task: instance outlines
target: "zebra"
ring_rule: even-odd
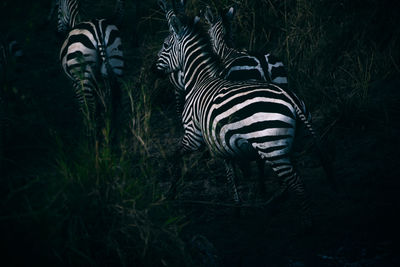
[[[70,21],[61,20],[64,26],[69,30],[61,48],[59,56],[63,70],[68,77],[73,83],[80,107],[84,115],[85,121],[89,124],[89,128],[92,128],[94,120],[100,113],[111,114],[113,123],[120,100],[120,80],[123,74],[124,62],[120,32],[117,26],[121,23],[123,8],[123,1],[117,0],[115,12],[112,18],[108,19],[94,19],[77,23],[73,20],[77,18],[76,12],[78,5],[74,4],[77,0],[64,0],[65,4],[59,6],[65,8],[59,14],[65,14],[64,18],[69,18]],[[111,98],[111,111],[108,103]],[[104,80],[102,85],[99,80]]]
[[[204,15],[206,21],[209,25],[208,33],[210,36],[213,50],[220,58],[225,66],[221,75],[230,80],[257,80],[269,82],[276,84],[281,87],[287,87],[287,72],[284,64],[273,55],[269,53],[263,55],[259,55],[243,51],[237,50],[231,47],[232,41],[232,31],[231,27],[233,18],[236,10],[231,6],[224,15],[214,16],[209,6],[207,6]]]
[[[229,60],[232,64],[223,65],[222,71],[219,74],[220,77],[230,80],[235,80],[239,77],[245,80],[249,80],[253,79],[258,80],[265,80],[260,75],[256,76],[249,75],[251,72],[243,68],[238,71],[239,63],[243,64],[243,58],[248,58],[248,56],[238,52],[236,54],[240,54],[240,59],[236,61]],[[179,119],[181,120],[185,92],[184,87],[183,75],[182,71],[177,71],[169,74],[169,79],[175,88],[174,92],[175,92],[176,107]],[[258,177],[259,188],[261,195],[265,195],[264,178],[264,165],[261,161],[257,161]],[[173,1],[174,9],[177,10],[178,15],[182,17],[187,18],[185,11],[185,0],[180,0],[178,1]],[[235,173],[235,164],[229,165],[231,166],[226,165],[226,170],[228,179],[233,186],[236,187],[234,182],[236,174]],[[245,176],[249,175],[248,162],[240,162],[239,165],[242,171]],[[220,29],[223,25],[219,23],[208,32],[211,38],[215,35],[215,30]],[[220,54],[217,53],[217,56],[225,58],[226,55],[222,53]],[[237,200],[240,196],[235,194],[233,199]],[[236,188],[232,188],[232,192],[238,192]],[[197,15],[195,18],[196,21],[201,20]],[[236,75],[229,75],[232,73],[236,73]],[[223,43],[227,48],[227,43]],[[222,51],[227,51],[227,49],[223,49]]]
[[[183,106],[185,95],[185,87],[183,79],[183,71],[177,71],[175,72],[171,72],[168,76],[170,81],[175,89],[174,91],[175,95],[176,109],[178,117],[181,122],[181,115],[183,110]],[[237,203],[240,199],[238,191],[236,187],[235,180],[236,175],[235,170],[236,165],[238,165],[245,176],[249,175],[248,162],[238,162],[235,164],[231,163],[226,165],[226,171],[228,180],[232,187],[232,191],[234,194],[234,199]],[[263,177],[264,171],[264,166],[262,162],[258,161],[258,165],[259,183],[260,193],[265,196],[265,190],[263,185],[264,181]],[[184,10],[185,0],[180,0],[177,2],[173,2],[178,13],[183,17],[187,17]],[[200,19],[197,15],[194,19],[196,24]]]
[[[156,65],[158,70],[170,73],[179,70],[183,72],[186,95],[182,117],[184,128],[184,136],[176,154],[181,157],[186,154],[197,150],[203,146],[207,146],[214,156],[224,159],[227,166],[232,168],[232,161],[252,158],[260,159],[274,171],[278,177],[282,179],[287,188],[296,194],[302,213],[305,225],[311,225],[311,212],[309,200],[303,184],[290,159],[290,155],[297,122],[303,122],[311,133],[315,136],[314,131],[304,112],[302,102],[293,92],[273,84],[255,81],[231,81],[218,78],[219,65],[213,54],[209,38],[202,33],[198,23],[184,23],[177,17],[169,4],[161,0],[159,4],[166,14],[171,33],[165,40],[159,53]]]

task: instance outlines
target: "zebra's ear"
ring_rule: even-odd
[[[200,17],[199,16],[195,16],[194,19],[194,25],[195,25],[200,21]]]
[[[167,2],[164,0],[158,0],[158,4],[162,10],[166,13],[168,11],[168,7],[169,7]]]
[[[226,14],[226,18],[230,20],[232,20],[235,14],[235,9],[234,7],[230,7]]]
[[[179,0],[174,2],[176,8],[175,8],[177,12],[178,15],[185,16],[185,7],[186,1],[182,0]]]
[[[170,28],[174,34],[175,33],[179,38],[182,34],[183,30],[183,26],[181,22],[178,17],[174,16],[173,15],[170,19],[169,24]]]
[[[207,23],[211,25],[212,25],[214,21],[214,17],[212,12],[210,6],[206,6],[206,11],[205,9],[204,16],[205,18]]]

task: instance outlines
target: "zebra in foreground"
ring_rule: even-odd
[[[247,54],[239,52],[228,47],[227,43],[224,39],[228,36],[222,23],[222,18],[220,17],[215,20],[213,18],[213,23],[208,33],[213,41],[213,47],[218,56],[224,63],[221,70],[218,75],[222,78],[230,80],[254,80],[267,81],[262,68],[258,68],[259,71],[254,72],[257,68],[246,66],[242,66],[245,62],[250,63],[253,65],[260,65],[258,59]],[[185,94],[183,75],[182,71],[177,71],[169,74],[170,81],[174,86],[177,111],[179,119],[181,118]],[[234,193],[234,198],[236,201],[240,198],[235,183],[236,176],[235,169],[235,164],[226,165],[227,178],[232,186],[232,190]],[[265,196],[264,179],[264,164],[259,160],[257,161],[258,173],[258,180],[260,193]],[[172,1],[179,17],[187,18],[185,11],[185,0]],[[242,171],[245,176],[249,175],[248,162],[242,160],[239,165]],[[208,7],[209,15],[205,16],[210,20],[211,12]],[[220,50],[215,49],[220,45],[224,47]],[[200,18],[196,16],[195,19],[197,22]],[[235,56],[237,56],[237,60],[235,60]],[[167,20],[169,19],[167,15]]]
[[[274,56],[269,53],[264,55],[257,55],[255,54],[237,50],[231,47],[232,39],[231,35],[232,31],[232,22],[235,11],[233,7],[229,8],[225,15],[218,16],[214,16],[209,6],[207,6],[204,16],[207,22],[210,26],[208,32],[210,36],[213,50],[219,57],[225,67],[221,76],[222,76],[229,80],[257,80],[269,82],[286,87],[287,85],[287,73],[283,63]]]
[[[64,9],[58,13],[63,14],[65,19],[59,19],[59,24],[69,30],[61,49],[60,54],[61,63],[65,73],[72,80],[81,109],[90,128],[97,118],[99,114],[111,114],[112,123],[115,119],[121,96],[119,81],[123,74],[124,62],[121,39],[119,30],[117,26],[121,23],[123,8],[123,1],[117,0],[114,16],[110,19],[94,19],[77,23],[74,19],[78,17],[77,12],[78,6],[75,0],[61,0],[59,7]]]
[[[252,81],[229,81],[218,78],[219,67],[217,61],[213,56],[209,38],[203,35],[198,24],[184,24],[175,14],[171,7],[164,1],[160,1],[161,8],[166,12],[171,33],[165,40],[162,48],[158,54],[157,69],[169,73],[179,70],[183,72],[186,96],[182,119],[184,127],[184,136],[178,152],[179,156],[192,152],[206,145],[214,156],[223,158],[228,166],[235,160],[262,159],[283,181],[289,190],[295,193],[298,199],[305,224],[310,225],[311,221],[309,200],[302,183],[290,160],[290,155],[297,122],[303,122],[311,133],[314,133],[302,107],[301,100],[292,92],[271,84]]]
[[[181,118],[182,114],[185,95],[185,86],[183,78],[183,71],[176,71],[170,73],[168,77],[174,88],[177,112],[179,120],[183,119]],[[236,164],[230,163],[226,163],[226,170],[228,181],[232,187],[231,189],[234,195],[234,200],[238,203],[240,200],[239,194],[236,185],[236,170],[235,166],[237,163],[245,176],[249,174],[249,168],[248,161],[244,161],[242,162],[236,162]],[[263,185],[264,181],[263,177],[264,171],[264,166],[262,162],[258,161],[258,172],[259,188],[262,195],[266,193]],[[185,9],[184,7],[185,3],[183,0],[179,0],[178,2],[173,2],[178,13],[182,16],[186,18]],[[194,20],[196,24],[200,19],[197,15]],[[169,19],[167,14],[167,20]],[[219,74],[222,75],[222,72]]]

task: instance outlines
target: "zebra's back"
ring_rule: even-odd
[[[237,81],[253,80],[256,81],[268,81],[268,74],[264,72],[264,69],[261,61],[256,57],[244,54],[236,57],[231,58],[231,59],[226,61],[223,72],[221,76],[228,80]]]
[[[120,82],[120,78],[123,74],[124,62],[121,43],[120,33],[117,27],[106,19],[95,19],[90,21],[79,23],[69,32],[62,46],[60,53],[60,60],[65,73],[73,83],[80,106],[87,121],[90,121],[99,115],[98,111],[109,111],[110,105],[115,118],[121,97]]]
[[[60,57],[65,73],[72,78],[76,76],[75,72],[80,73],[83,67],[89,64],[92,68],[96,68],[104,76],[114,75],[118,77],[122,76],[124,64],[123,55],[121,44],[120,32],[116,26],[108,23],[106,19],[97,19],[90,21],[81,23],[75,26],[69,33],[61,49]]]
[[[303,103],[295,95],[279,87],[270,84],[250,81],[242,82],[233,82],[216,78],[207,81],[197,92],[193,92],[186,100],[184,114],[191,114],[184,118],[184,124],[193,123],[201,134],[204,141],[215,155],[228,158],[257,156],[256,151],[267,159],[273,160],[277,157],[287,158],[295,135],[296,123],[298,116],[294,106]]]

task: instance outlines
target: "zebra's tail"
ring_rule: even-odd
[[[291,100],[296,113],[305,126],[308,130],[312,136],[317,152],[319,158],[322,166],[326,174],[329,183],[334,190],[337,191],[337,183],[335,179],[331,162],[332,161],[328,154],[324,152],[321,145],[320,140],[317,136],[312,126],[310,121],[310,117],[307,111],[306,111],[304,103],[292,92],[288,90],[285,90],[281,88],[283,93]]]
[[[307,117],[305,112],[301,109],[300,109],[298,105],[294,105],[297,114],[300,119],[306,127],[311,134],[315,145],[318,156],[321,162],[321,164],[326,174],[328,181],[333,189],[336,191],[337,189],[337,183],[333,173],[333,167],[332,169],[331,159],[328,154],[323,151],[320,141],[315,132],[308,117]]]

